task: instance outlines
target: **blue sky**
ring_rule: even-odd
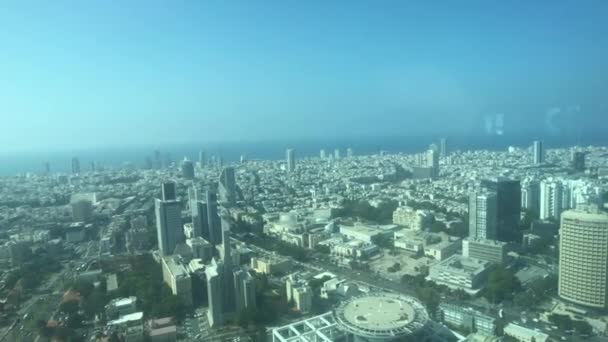
[[[1,122],[0,151],[194,142],[396,135],[461,134],[483,134],[484,117],[504,114],[506,134],[523,131],[544,132],[556,125],[562,130],[573,125],[608,129],[608,19],[608,1],[197,1],[125,1],[9,0],[0,3],[0,112]],[[556,111],[560,113],[551,125],[545,121]]]

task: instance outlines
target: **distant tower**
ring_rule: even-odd
[[[447,146],[447,139],[445,138],[441,138],[440,140],[439,153],[441,158],[443,158],[447,157],[447,151],[448,153]]]
[[[580,172],[584,172],[585,168],[585,152],[575,151],[572,155],[572,167],[575,171]]]
[[[438,152],[434,149],[429,149],[426,154],[426,166],[432,169],[431,173],[432,175],[433,180],[434,179],[438,178],[439,174],[439,156]]]
[[[536,165],[542,164],[544,161],[544,155],[543,142],[541,141],[534,141],[533,144],[533,163]]]
[[[185,179],[192,180],[195,178],[194,165],[192,161],[186,158],[182,163],[182,177]]]
[[[352,158],[354,155],[353,149],[351,148],[347,148],[346,153],[347,158]]]
[[[321,149],[320,152],[320,157],[321,159],[325,159],[327,157],[325,149]]]
[[[80,162],[78,157],[73,157],[72,160],[72,174],[78,175],[81,171],[80,166]]]
[[[475,192],[470,195],[469,204],[469,239],[488,239],[492,240],[496,239],[497,197],[495,193],[487,192]]]
[[[162,167],[161,153],[159,150],[155,150],[154,153],[154,168],[157,169],[161,169]]]
[[[484,188],[496,194],[497,207],[496,220],[496,239],[502,241],[518,241],[522,238],[517,236],[518,226],[521,214],[521,184],[519,180],[514,180],[502,177],[492,178],[494,179],[483,180],[481,184]]]
[[[157,232],[158,244],[161,255],[171,255],[178,244],[184,241],[185,238],[183,233],[181,215],[181,203],[175,199],[175,183],[163,183],[162,186],[163,199],[155,199],[155,208]]]
[[[211,244],[216,245],[220,244],[222,240],[220,219],[218,213],[217,201],[217,197],[216,193],[210,190],[206,190],[207,225],[208,233],[204,233],[203,237],[207,236],[209,238],[206,238]]]
[[[235,169],[232,167],[225,167],[222,171],[220,176],[219,183],[219,190],[220,198],[223,202],[227,203],[232,204],[236,203],[236,190]]]
[[[566,211],[561,215],[559,257],[559,273],[558,292],[560,297],[568,301],[585,306],[604,309],[608,307],[608,250],[608,215],[599,211],[593,207]]]
[[[286,155],[287,171],[290,172],[294,172],[296,168],[295,153],[296,152],[292,149],[287,149],[286,151]]]
[[[51,171],[51,167],[49,162],[47,162],[49,161],[45,162],[45,175],[50,175]]]
[[[200,167],[205,167],[207,163],[207,156],[205,151],[204,150],[200,150],[198,156],[198,160]]]
[[[335,150],[334,148],[334,157],[337,161],[338,158],[339,160],[341,156],[340,155],[340,151],[337,147]]]
[[[222,261],[224,265],[224,272],[223,276],[224,280],[223,292],[224,296],[223,300],[224,312],[236,312],[236,303],[234,295],[235,293],[234,274],[233,276],[234,267],[232,260],[230,237],[230,222],[228,217],[221,217],[222,241]]]

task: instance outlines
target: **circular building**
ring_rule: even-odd
[[[353,297],[341,303],[333,312],[333,317],[339,328],[351,336],[349,340],[357,342],[402,341],[424,341],[429,340],[429,317],[424,307],[417,299],[399,294],[384,292],[370,293]]]

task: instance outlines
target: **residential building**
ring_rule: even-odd
[[[470,195],[469,202],[469,238],[474,239],[496,239],[497,233],[497,198],[496,193],[490,192],[475,192]]]
[[[505,263],[508,250],[507,249],[507,243],[495,240],[479,239],[465,239],[462,243],[462,256],[468,257],[500,264]]]

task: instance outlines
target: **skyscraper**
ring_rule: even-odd
[[[447,157],[447,151],[448,153],[447,146],[447,139],[445,138],[441,138],[440,140],[439,153],[441,158],[443,158]]]
[[[580,305],[604,309],[608,307],[608,214],[598,211],[596,206],[566,211],[562,214],[560,226],[559,271],[558,294],[562,298]]]
[[[161,198],[163,201],[167,201],[176,200],[176,184],[173,182],[169,181],[167,182],[163,182],[161,186]]]
[[[223,276],[224,270],[223,263],[213,258],[210,265],[205,268],[207,282],[208,304],[208,309],[207,314],[210,327],[216,327],[224,324],[223,285]]]
[[[77,157],[73,157],[72,159],[71,166],[72,174],[78,175],[81,171],[79,158]]]
[[[162,256],[171,255],[177,245],[185,240],[181,217],[181,203],[175,199],[175,183],[162,183],[162,199],[155,199],[155,209],[158,245]]]
[[[533,163],[536,165],[542,164],[544,161],[544,157],[543,142],[538,140],[533,142]]]
[[[572,155],[572,167],[575,171],[580,172],[584,172],[585,170],[585,152],[575,151]]]
[[[194,236],[198,237],[202,237],[209,242],[209,233],[207,211],[207,205],[205,201],[200,200],[198,195],[198,191],[193,185],[189,190],[189,204],[191,212]]]
[[[434,179],[438,178],[439,174],[439,156],[436,150],[434,149],[428,149],[426,155],[426,166],[432,169],[431,172],[433,180]]]
[[[217,201],[217,197],[216,193],[208,189],[206,192],[207,226],[208,231],[207,238],[203,232],[203,237],[207,239],[211,244],[216,245],[220,244],[222,240],[220,219],[218,215]]]
[[[351,148],[347,148],[346,153],[347,158],[352,158],[354,155],[353,149]]]
[[[481,184],[484,188],[496,194],[497,208],[496,220],[496,225],[497,232],[496,239],[502,241],[520,241],[521,237],[518,236],[519,228],[519,222],[521,214],[521,185],[519,180],[514,180],[502,177],[498,177],[493,179],[483,180]]]
[[[50,175],[51,171],[51,167],[49,162],[45,162],[45,175]]]
[[[469,202],[469,239],[487,239],[492,240],[496,239],[497,203],[497,194],[490,192],[475,192],[470,195]]]
[[[194,165],[192,161],[186,158],[182,163],[182,176],[184,179],[193,180],[195,177]]]
[[[560,215],[562,210],[563,194],[563,186],[560,181],[555,180],[547,179],[541,181],[540,186],[540,213],[539,218],[544,220],[552,218],[554,219],[558,219]]]
[[[336,159],[340,159],[341,155],[340,154],[340,150],[341,149],[337,148],[335,149],[334,150],[334,158]]]
[[[327,156],[326,157],[326,153],[325,149],[321,149],[320,152],[320,157],[321,159],[325,159]]]
[[[221,201],[230,204],[236,203],[236,190],[235,169],[232,167],[225,167],[222,171],[220,176],[219,183],[219,193]]]
[[[523,183],[521,189],[521,204],[522,208],[528,209],[534,213],[538,216],[540,216],[540,183],[535,180],[528,180]]]
[[[292,172],[296,170],[295,151],[292,149],[287,149],[286,152],[286,158],[287,170],[288,172]]]

